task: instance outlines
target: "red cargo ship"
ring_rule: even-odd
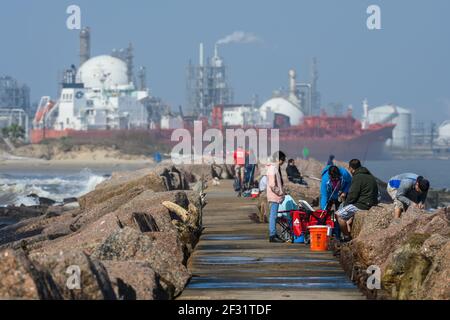
[[[343,161],[358,158],[362,160],[373,160],[387,158],[388,156],[385,150],[386,141],[392,138],[392,134],[395,124],[377,124],[367,125],[364,129],[362,122],[354,118],[350,112],[343,116],[329,116],[324,113],[319,116],[305,116],[301,124],[293,126],[289,125],[289,117],[281,114],[276,114],[273,128],[279,129],[280,149],[286,153],[289,157],[303,157],[303,151],[306,147],[309,152],[309,157],[324,161],[332,154],[338,159]],[[212,116],[214,126],[223,129],[222,119],[223,107],[218,106],[214,108]]]
[[[348,160],[354,158],[358,158],[362,160],[372,160],[386,158],[385,147],[386,141],[391,138],[395,124],[373,124],[363,128],[361,121],[357,120],[350,113],[344,116],[329,116],[325,114],[318,116],[304,116],[302,123],[294,126],[289,125],[289,120],[286,116],[279,114],[275,115],[274,128],[279,129],[280,148],[290,157],[302,157],[305,147],[309,152],[309,157],[325,161],[331,153],[339,160]],[[35,127],[31,132],[32,143],[38,143],[46,139],[55,139],[63,137],[72,137],[90,140],[97,138],[113,138],[120,135],[131,135],[136,133],[148,136],[162,143],[174,146],[178,143],[171,140],[172,129],[126,130],[90,130],[86,131],[66,130],[56,130],[45,126]],[[235,129],[240,127],[224,126],[222,121],[223,107],[219,105],[213,109],[210,126],[207,119],[202,119],[203,129],[216,128],[224,132],[227,129]],[[49,103],[46,108],[38,110],[34,122],[42,124],[42,120],[55,104]],[[184,125],[193,135],[193,118],[185,118]],[[204,147],[209,143],[204,142]],[[251,128],[248,126],[242,129]],[[252,127],[258,129],[263,128]]]

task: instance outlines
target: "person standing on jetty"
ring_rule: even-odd
[[[406,212],[410,205],[421,210],[425,208],[425,203],[430,185],[429,181],[422,176],[412,173],[404,173],[393,177],[388,181],[387,191],[394,202],[394,217],[397,219],[401,218],[402,212]]]
[[[344,241],[348,241],[351,240],[350,233],[354,216],[358,210],[368,210],[372,207],[378,205],[378,196],[379,194],[377,181],[367,168],[362,167],[360,160],[354,159],[349,162],[349,169],[352,176],[352,183],[348,194],[342,208],[337,211],[336,214],[341,231],[344,233]]]
[[[239,187],[238,196],[240,197],[242,194],[244,186],[245,176],[246,153],[245,149],[241,146],[240,146],[234,151],[233,155],[234,163],[234,168],[235,176],[239,183]]]
[[[268,198],[270,216],[269,217],[269,242],[275,242],[280,243],[284,241],[277,236],[276,229],[276,220],[278,216],[278,211],[279,205],[283,202],[285,195],[284,190],[284,184],[281,172],[281,167],[286,160],[286,155],[282,152],[278,150],[271,158],[271,162],[267,166],[267,200]]]

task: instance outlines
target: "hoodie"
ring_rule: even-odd
[[[267,164],[267,196],[268,202],[282,203],[284,199],[283,182],[280,173],[278,165],[274,164]]]
[[[427,196],[427,192],[417,193],[415,189],[415,185],[419,176],[413,173],[404,173],[391,178],[388,183],[390,187],[397,190],[396,199],[405,204],[409,207],[413,202],[420,203],[425,203]]]
[[[376,206],[378,203],[378,185],[375,177],[371,174],[369,170],[364,167],[360,167],[354,172],[353,177],[352,183],[344,205],[348,205],[352,204],[356,206],[359,210],[369,210],[372,206]]]
[[[327,204],[330,198],[337,201],[340,192],[348,193],[352,182],[352,178],[349,172],[345,168],[339,167],[341,174],[340,188],[333,193],[333,188],[330,177],[328,172],[330,164],[323,169],[322,174],[321,184],[320,201],[320,207],[322,210],[326,210]]]

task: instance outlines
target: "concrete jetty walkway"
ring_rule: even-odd
[[[331,252],[318,253],[312,252],[304,244],[276,244],[268,242],[268,225],[254,223],[249,219],[249,215],[257,212],[256,201],[247,198],[239,199],[232,190],[232,182],[226,181],[219,186],[208,188],[208,205],[205,209],[203,221],[206,228],[194,253],[189,262],[189,268],[193,274],[193,279],[178,300],[217,299],[248,299],[252,300],[279,299],[364,299],[363,295],[347,277],[336,259]]]

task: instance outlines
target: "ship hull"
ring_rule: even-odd
[[[389,157],[385,149],[385,145],[387,140],[392,137],[393,126],[386,126],[371,130],[365,130],[357,135],[340,136],[308,137],[300,131],[290,129],[288,130],[280,129],[279,134],[279,145],[281,150],[287,154],[289,158],[303,157],[303,152],[306,147],[309,151],[309,157],[325,162],[332,153],[339,160],[346,161],[355,158],[363,160],[370,160],[385,159]],[[137,134],[143,137],[147,137],[151,141],[157,141],[168,146],[175,146],[179,141],[171,141],[172,130],[97,130],[83,131],[67,130],[63,131],[53,130],[37,130],[35,129],[31,131],[31,137],[32,143],[39,143],[44,140],[49,139],[56,139],[66,137],[72,137],[87,142],[98,139],[126,137],[134,140],[133,134]],[[210,143],[203,141],[203,149]]]
[[[389,158],[389,154],[385,148],[387,140],[392,137],[392,127],[386,127],[378,130],[363,132],[361,135],[350,137],[341,138],[343,137],[311,138],[303,138],[299,136],[295,138],[283,136],[283,132],[280,132],[280,149],[286,153],[290,157],[303,157],[303,152],[306,147],[309,151],[309,157],[322,161],[326,161],[330,155],[334,155],[338,160],[347,161],[356,158],[363,160],[377,160]]]

